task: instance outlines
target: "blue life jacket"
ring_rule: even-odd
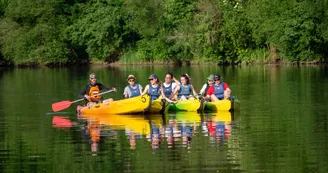
[[[155,126],[157,125],[151,124],[151,138],[153,138],[155,134],[158,135],[158,138],[162,137],[161,136],[159,127]]]
[[[130,98],[142,95],[140,93],[139,84],[136,84],[136,88],[134,90],[129,84],[128,87],[131,92],[131,95],[128,97]]]
[[[164,94],[167,98],[171,95],[173,91],[172,90],[172,81],[168,87],[163,86],[165,85],[163,83],[162,85],[164,91]]]
[[[149,89],[148,93],[151,97],[152,100],[157,100],[155,99],[159,98],[160,95],[159,92],[160,87],[158,86],[154,88],[150,83],[149,85]]]
[[[219,86],[214,84],[214,95],[220,100],[222,100],[224,97],[224,84],[222,81],[219,85]]]
[[[186,125],[188,126],[185,126],[181,128],[181,132],[182,134],[180,135],[184,136],[187,136],[188,137],[192,136],[192,132],[193,130],[191,126],[190,125]]]
[[[180,99],[182,95],[183,96],[184,96],[188,99],[191,94],[191,87],[189,83],[187,86],[182,86],[184,85],[180,84],[180,93],[178,95],[178,99]]]
[[[225,125],[223,124],[216,124],[215,136],[217,137],[221,137],[223,139],[225,135]]]

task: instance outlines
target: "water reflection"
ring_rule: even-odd
[[[203,132],[207,137],[208,135],[211,142],[211,144],[215,145],[218,147],[222,146],[224,140],[228,140],[231,134],[231,125],[232,117],[230,112],[228,111],[224,111],[214,114],[208,114],[204,115],[205,119],[202,125]]]
[[[185,112],[181,113],[171,114],[165,115],[166,120],[165,129],[165,135],[167,143],[168,148],[172,148],[180,145],[189,149],[191,148],[191,145],[192,139],[195,134],[195,132],[200,125],[201,119],[201,115],[198,114],[194,112]]]
[[[154,67],[124,66],[118,69],[104,68],[100,66],[69,68],[19,68],[2,70],[1,80],[0,123],[0,172],[144,172],[328,172],[328,167],[326,163],[328,159],[327,141],[328,127],[328,98],[328,68],[316,66],[272,66],[238,66],[232,67],[212,66],[174,67],[158,66]],[[200,124],[191,132],[190,149],[182,146],[181,122],[173,115],[169,115],[152,118],[140,116],[147,124],[150,133],[151,128],[150,124],[158,122],[161,135],[161,139],[155,156],[151,143],[146,137],[146,133],[142,134],[129,128],[103,124],[99,121],[100,135],[96,152],[92,152],[90,131],[86,128],[88,121],[76,119],[74,105],[57,116],[66,116],[70,123],[52,123],[53,117],[59,114],[44,114],[51,111],[51,103],[63,100],[75,100],[77,92],[85,85],[85,77],[92,72],[98,74],[99,80],[104,83],[118,88],[118,92],[104,95],[105,99],[111,97],[115,100],[122,99],[122,95],[126,82],[125,77],[135,73],[142,84],[148,83],[147,77],[154,72],[163,79],[167,71],[171,71],[177,75],[187,73],[191,75],[196,89],[201,87],[208,74],[218,73],[222,75],[241,101],[240,110],[240,118],[234,115],[230,126],[231,132],[220,136],[221,141],[217,141],[214,133],[209,132],[207,124],[212,123],[212,127],[216,129],[213,115],[201,115]],[[229,132],[229,122],[224,126],[225,132]],[[97,153],[97,157],[90,156]]]
[[[53,116],[52,123],[52,124],[54,128],[59,128],[59,129],[63,128],[66,129],[64,128],[69,128],[73,126],[74,124],[71,120],[70,121],[68,116]]]
[[[100,115],[85,115],[78,117],[80,121],[85,121],[85,128],[86,130],[85,135],[90,137],[91,141],[91,150],[94,152],[98,151],[98,143],[100,142],[101,136],[108,137],[108,132],[111,131],[110,137],[117,139],[118,131],[125,130],[125,134],[130,144],[131,149],[136,149],[136,139],[142,139],[146,135],[150,134],[150,130],[149,121],[142,115],[106,115],[108,116]]]
[[[196,136],[201,136],[208,137],[209,144],[216,147],[220,147],[226,139],[227,141],[231,134],[231,128],[232,116],[229,111],[225,111],[212,114],[199,114],[195,112],[184,112],[172,114],[160,115],[162,114],[140,115],[109,115],[105,116],[101,115],[87,115],[79,116],[79,124],[84,124],[84,135],[88,137],[91,145],[91,151],[95,152],[99,151],[99,143],[103,140],[110,140],[111,138],[108,139],[108,131],[111,131],[111,137],[117,140],[119,131],[124,131],[125,138],[128,142],[132,150],[138,148],[138,142],[147,141],[151,149],[156,153],[156,150],[160,148],[166,148],[170,149],[180,147],[188,149],[192,149],[193,139]],[[57,128],[59,126],[66,127],[71,127],[72,125],[78,123],[67,122],[68,120],[62,117],[54,117],[57,122],[53,126]]]
[[[95,152],[98,151],[98,144],[100,140],[101,130],[101,128],[99,120],[95,119],[93,120],[91,120],[87,121],[86,126],[86,135],[89,135],[90,137],[91,147],[91,151]]]

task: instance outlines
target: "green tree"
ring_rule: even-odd
[[[96,59],[108,61],[112,61],[116,60],[122,53],[125,47],[129,47],[129,40],[133,43],[133,39],[135,39],[135,34],[130,32],[129,30],[125,29],[126,24],[124,19],[123,6],[123,0],[117,0],[113,1],[109,0],[94,0],[92,1],[88,1],[84,3],[79,3],[75,4],[75,11],[72,16],[72,25],[68,27],[67,31],[69,39],[76,45],[82,45],[86,46],[86,50],[91,58]]]
[[[289,61],[310,61],[324,56],[322,49],[326,43],[321,35],[318,27],[326,20],[323,11],[324,7],[320,1],[310,1],[306,0],[300,1],[285,1],[275,0],[277,1],[262,0],[261,3],[254,1],[248,3],[247,8],[247,14],[253,33],[253,37],[259,46],[264,45],[270,46],[272,45],[277,48],[280,57],[284,58]]]
[[[293,0],[289,1],[273,0],[163,0],[81,0],[74,1],[56,0],[46,1],[0,0],[0,50],[5,60],[17,65],[24,64],[62,64],[96,60],[112,62],[125,58],[147,61],[173,61],[178,63],[194,61],[207,61],[219,63],[240,63],[289,61],[294,62],[314,61],[326,63],[328,55],[328,23],[328,0]]]
[[[190,0],[167,0],[165,1],[127,1],[126,6],[127,14],[129,14],[129,26],[140,35],[141,40],[137,41],[137,54],[140,59],[149,60],[171,60],[176,61],[187,60],[191,57],[189,47],[185,42],[189,37],[185,31],[184,26],[188,26],[190,20],[192,20],[195,7],[194,1]]]
[[[53,0],[49,1],[35,1],[29,0],[25,1],[19,0],[13,0],[8,2],[8,5],[5,9],[5,18],[0,20],[0,26],[1,30],[0,33],[1,41],[0,39],[1,50],[5,59],[15,64],[40,64],[61,63],[65,63],[69,62],[67,47],[62,35],[63,33],[63,29],[68,25],[64,15],[67,5],[62,1]]]

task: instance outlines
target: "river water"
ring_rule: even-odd
[[[0,68],[0,172],[165,172],[328,172],[328,119],[328,100],[328,68],[319,66],[245,66],[239,67],[197,66],[190,67],[156,66],[124,66],[120,67],[81,67],[59,68]],[[78,117],[75,112],[76,104],[58,113],[53,113],[51,109],[52,103],[64,100],[77,100],[77,94],[88,81],[88,75],[92,72],[96,73],[100,82],[109,87],[116,87],[118,92],[105,94],[104,98],[122,99],[124,88],[127,84],[126,79],[129,74],[134,74],[141,85],[145,86],[149,75],[155,72],[163,81],[166,71],[171,71],[177,76],[187,72],[192,78],[192,82],[198,93],[209,74],[219,73],[229,85],[233,93],[240,101],[240,111],[211,114],[183,113],[163,115],[112,115],[94,118]]]

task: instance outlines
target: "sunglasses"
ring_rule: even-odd
[[[96,80],[96,78],[90,78],[90,80]]]
[[[216,79],[213,81],[220,81],[220,79]]]
[[[129,80],[129,82],[134,82],[136,80]]]
[[[154,80],[152,79],[154,78],[150,79],[147,80],[151,81]]]

